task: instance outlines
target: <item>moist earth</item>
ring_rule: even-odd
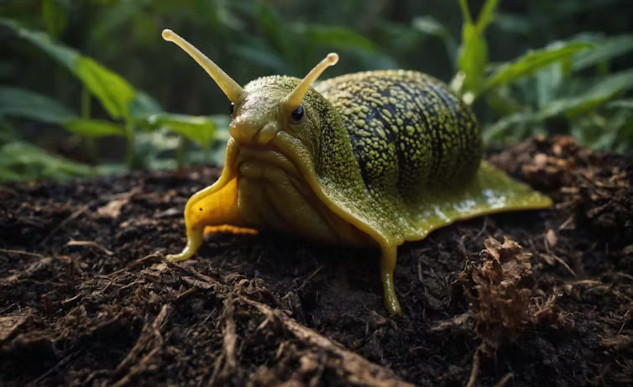
[[[204,166],[170,172],[140,172],[79,182],[39,182],[0,186],[0,385],[245,385],[503,385],[528,386],[631,385],[633,374],[633,158],[596,153],[583,149],[567,136],[548,139],[537,138],[488,156],[490,162],[555,199],[553,209],[483,216],[438,230],[422,241],[401,246],[394,280],[404,315],[391,319],[383,306],[377,251],[328,246],[273,234],[208,236],[195,258],[177,264],[166,261],[163,255],[181,250],[185,241],[182,214],[187,197],[217,179],[221,169]]]

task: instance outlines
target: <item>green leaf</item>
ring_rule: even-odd
[[[595,49],[581,53],[574,58],[572,69],[575,71],[581,70],[591,66],[600,64],[622,55],[633,50],[633,35],[620,35],[622,36],[610,37],[596,43]]]
[[[536,88],[536,105],[538,109],[542,109],[548,104],[560,96],[560,93],[568,80],[565,74],[565,72],[561,63],[553,63],[537,71],[534,77]],[[496,90],[500,89],[500,86],[493,89]]]
[[[609,108],[617,108],[631,110],[633,111],[633,99],[622,99],[610,102],[607,106]]]
[[[462,12],[462,15],[464,19],[464,24],[473,24],[473,22],[470,11],[469,9],[467,0],[459,0],[459,4]]]
[[[487,79],[484,88],[484,90],[504,84],[509,83],[521,77],[532,74],[535,71],[553,63],[569,57],[574,54],[582,50],[592,47],[591,44],[584,42],[568,42],[566,43],[556,43],[542,49],[531,51],[515,60],[507,63],[498,68],[496,72]]]
[[[480,12],[476,25],[480,33],[483,33],[487,27],[494,19],[494,12],[498,4],[498,0],[487,0]]]
[[[423,16],[421,17],[414,17],[412,24],[413,28],[423,33],[440,37],[444,37],[450,34],[441,23],[431,16]]]
[[[188,139],[197,143],[204,149],[208,149],[214,139],[216,128],[215,122],[208,117],[202,116],[192,116],[164,113],[153,115],[148,118],[148,122],[154,129],[162,128],[166,128],[171,131],[178,133],[184,136]]]
[[[484,86],[484,80],[485,70],[488,63],[488,48],[483,34],[485,29],[492,20],[494,11],[497,4],[497,0],[487,0],[482,10],[476,23],[474,23],[466,0],[460,0],[459,2],[464,19],[464,23],[462,29],[462,43],[459,54],[458,61],[458,72],[451,84],[451,88],[456,92],[461,94],[465,102],[470,104],[479,93]]]
[[[115,73],[110,71],[95,61],[90,58],[81,56],[77,61],[75,73],[92,93],[99,99],[103,106],[113,118],[128,118],[130,115],[130,105],[135,98],[135,92],[131,85],[121,77]]]
[[[515,98],[509,86],[505,86],[493,89],[485,95],[486,104],[490,109],[501,116],[505,116],[523,111],[525,110],[525,106]]]
[[[485,41],[476,26],[472,24],[467,23],[463,25],[462,38],[462,47],[461,45],[458,61],[458,67],[460,71],[464,76],[463,85],[459,91],[462,95],[470,92],[478,95],[483,86],[485,70],[487,63],[487,46]]]
[[[60,157],[52,156],[40,148],[30,144],[21,142],[14,142],[3,145],[0,149],[0,183],[5,183],[9,181],[21,181],[44,178],[55,179],[66,178],[76,176],[81,176],[94,175],[97,170],[88,166],[76,163]]]
[[[89,120],[77,119],[63,123],[64,128],[73,133],[86,137],[94,137],[94,138],[114,135],[123,136],[125,135],[125,129],[121,126],[108,121],[96,120]]]
[[[616,95],[624,90],[633,89],[633,69],[607,76],[592,87],[581,96],[557,100],[549,104],[542,114],[545,116],[551,116],[561,114],[565,114],[570,117],[585,113],[608,101]]]
[[[60,124],[69,120],[76,119],[77,115],[60,103],[48,97],[28,90],[8,87],[0,87],[0,116],[15,116],[49,123]]]
[[[53,42],[50,36],[42,32],[28,30],[19,26],[19,24],[12,20],[0,18],[0,23],[14,30],[19,37],[28,41],[45,52],[54,59],[56,60],[66,67],[72,72],[74,72],[75,64],[77,59],[80,55],[75,50],[60,44]]]
[[[135,98],[135,90],[126,80],[90,58],[82,55],[76,51],[59,43],[52,41],[48,35],[40,32],[31,31],[21,27],[16,23],[10,20],[0,19],[0,23],[9,26],[21,37],[35,45],[65,66],[86,86],[113,118],[130,118],[130,105]]]
[[[136,92],[135,98],[130,106],[130,113],[132,117],[137,119],[146,117],[153,114],[157,114],[162,112],[162,108],[158,102],[152,97],[146,93],[138,89]]]
[[[519,112],[504,117],[493,124],[486,127],[483,133],[484,142],[488,144],[493,143],[507,144],[512,143],[516,143],[523,140],[527,137],[537,134],[541,131],[543,126],[541,122],[542,118],[538,113],[528,112]]]
[[[46,26],[46,29],[49,35],[57,37],[62,33],[65,28],[67,21],[67,12],[66,7],[62,4],[62,0],[43,0],[41,4],[42,17]]]
[[[363,51],[367,51],[371,52],[376,51],[376,47],[373,42],[348,27],[336,26],[329,26],[313,24],[298,24],[294,27],[299,33],[303,33],[312,44],[337,48],[355,49]]]

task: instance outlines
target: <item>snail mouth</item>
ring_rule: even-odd
[[[290,176],[301,181],[301,173],[293,160],[292,160],[273,146],[259,146],[255,147],[242,145],[239,150],[236,160],[236,169],[240,175],[249,178],[262,178],[259,174],[263,166],[273,167],[283,171]]]
[[[236,139],[238,149],[234,163],[235,169],[242,175],[246,172],[246,177],[256,177],[251,175],[248,171],[242,171],[246,164],[258,167],[264,165],[277,168],[298,181],[305,183],[306,177],[313,175],[314,173],[313,155],[309,153],[309,148],[299,139],[283,130],[278,130],[276,126],[272,128],[268,125],[262,127],[250,137],[251,141],[247,142],[241,142]]]
[[[247,124],[231,126],[230,131],[231,136],[240,144],[246,146],[252,146],[254,147],[267,145],[280,131],[278,126],[275,122],[270,122],[265,125],[259,126],[252,126]]]

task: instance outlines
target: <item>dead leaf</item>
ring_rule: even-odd
[[[503,244],[493,238],[489,238],[483,242],[486,249],[480,265],[468,265],[460,276],[462,278],[470,278],[470,286],[466,288],[466,295],[471,301],[469,305],[470,313],[476,324],[475,331],[482,340],[482,349],[487,356],[495,353],[497,347],[506,342],[516,340],[524,330],[544,321],[555,321],[558,315],[553,310],[556,297],[551,295],[544,303],[543,297],[533,290],[533,284],[530,260],[531,254],[524,252],[519,244],[506,238]]]
[[[97,213],[99,217],[116,219],[120,215],[122,207],[128,203],[130,199],[128,195],[127,197],[119,198],[111,201],[105,205],[97,209]]]

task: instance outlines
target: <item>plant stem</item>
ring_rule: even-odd
[[[467,0],[459,0],[459,4],[462,11],[462,13],[466,23],[471,24],[473,24],[472,18],[470,12]]]
[[[207,163],[209,162],[210,146],[207,142],[202,148],[203,152],[203,163]]]
[[[81,93],[81,118],[85,120],[89,120],[91,116],[91,94],[88,88],[84,86]],[[94,138],[89,136],[84,137],[89,154],[89,156],[92,162],[96,162],[98,159],[96,142]]]
[[[176,150],[176,155],[177,167],[180,168],[184,165],[184,153],[186,142],[186,140],[184,136],[180,135],[179,137],[178,146]]]
[[[127,149],[126,150],[126,163],[129,170],[137,168],[137,161],[135,149],[135,136],[134,125],[131,117],[126,117],[125,122],[125,132]]]

